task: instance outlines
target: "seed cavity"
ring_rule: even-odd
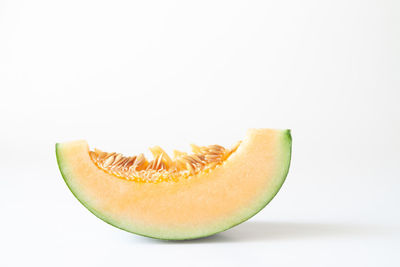
[[[159,146],[152,147],[150,150],[153,156],[153,160],[148,161],[143,154],[129,157],[123,155],[115,152],[108,153],[97,149],[88,152],[94,164],[105,172],[126,180],[145,183],[153,183],[177,181],[182,178],[188,178],[201,172],[207,172],[222,164],[231,154],[237,150],[241,142],[239,140],[231,149],[227,149],[222,146],[218,145],[203,146],[191,145],[192,150],[191,154],[175,150],[172,158]]]

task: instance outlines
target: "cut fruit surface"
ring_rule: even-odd
[[[192,144],[192,154],[176,151],[172,158],[159,147],[150,148],[154,158],[150,162],[142,155],[128,157],[115,153],[109,153],[98,150],[90,151],[86,141],[78,141],[56,144],[56,151],[59,168],[66,183],[78,200],[95,215],[109,224],[130,232],[155,238],[173,240],[191,239],[208,236],[230,228],[248,219],[260,211],[278,192],[288,173],[291,155],[291,136],[289,130],[258,129],[250,129],[244,139],[229,149],[216,145],[200,147]]]

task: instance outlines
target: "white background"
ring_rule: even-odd
[[[0,0],[0,266],[237,266],[372,266],[400,266],[399,164],[400,138],[400,1],[242,1],[38,1]],[[106,224],[82,207],[65,186],[57,167],[54,150],[54,143],[85,138],[91,145],[104,150],[135,154],[157,144],[167,149],[188,149],[188,143],[230,145],[242,138],[248,127],[291,128],[293,137],[293,155],[290,173],[280,193],[263,211],[246,223],[213,237],[187,242],[164,242],[131,235]]]

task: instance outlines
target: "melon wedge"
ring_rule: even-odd
[[[177,240],[193,239],[208,236],[228,229],[252,217],[267,205],[280,189],[288,173],[291,156],[291,137],[290,130],[259,129],[250,129],[236,150],[229,155],[219,166],[172,181],[150,182],[138,182],[121,178],[100,168],[94,162],[90,155],[89,147],[86,141],[76,141],[56,144],[56,152],[59,169],[68,187],[78,200],[90,211],[100,219],[118,228],[141,235],[158,239]]]

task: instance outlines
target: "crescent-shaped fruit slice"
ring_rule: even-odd
[[[78,141],[56,144],[56,151],[59,168],[67,185],[79,201],[95,215],[106,222],[121,229],[141,235],[161,239],[176,240],[193,239],[208,236],[226,230],[252,217],[268,204],[280,189],[288,173],[291,156],[291,139],[290,130],[250,129],[244,139],[229,149],[218,145],[204,146],[192,145],[192,153],[175,151],[172,158],[159,147],[150,148],[154,159],[149,161],[141,154],[137,156],[125,157],[117,153],[109,153],[98,150],[91,151],[86,141]]]

